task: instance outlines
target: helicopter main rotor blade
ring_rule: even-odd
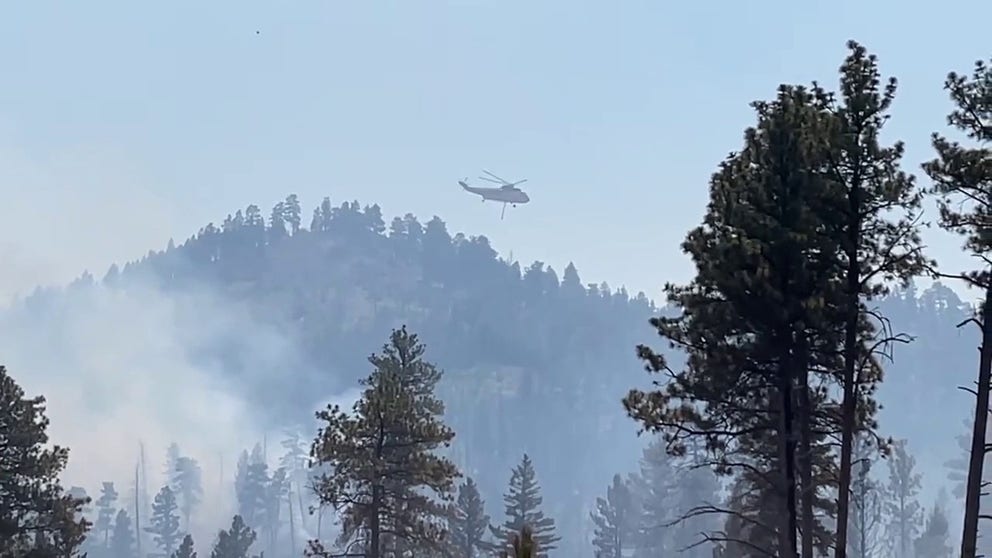
[[[520,180],[511,184],[508,184],[508,186],[514,186],[514,187],[525,182],[527,182],[528,179],[524,179]]]
[[[483,172],[488,175],[494,178],[504,184],[508,184],[509,182],[494,174],[487,170],[483,169]]]
[[[479,179],[487,181],[492,183],[504,185],[505,183],[489,178],[480,175]]]

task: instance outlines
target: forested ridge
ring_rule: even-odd
[[[299,354],[292,362],[250,375],[238,342],[187,346],[194,359],[219,363],[228,385],[249,400],[267,426],[292,430],[287,438],[246,448],[228,485],[236,503],[233,520],[213,541],[195,540],[196,550],[221,558],[255,555],[350,552],[358,542],[363,556],[474,556],[500,551],[513,535],[534,541],[541,556],[723,556],[949,557],[958,541],[972,435],[973,399],[957,387],[974,383],[980,329],[968,322],[977,312],[940,281],[919,292],[911,278],[933,272],[915,235],[921,190],[897,167],[902,147],[881,148],[874,133],[855,134],[874,163],[857,160],[843,126],[880,127],[891,91],[880,83],[874,59],[855,44],[842,71],[840,101],[820,90],[782,87],[774,101],[755,105],[759,122],[714,176],[706,219],[683,243],[699,271],[692,285],[667,287],[665,306],[606,284],[584,284],[572,263],[559,272],[539,261],[526,266],[499,257],[485,237],[449,233],[438,216],[423,224],[410,214],[387,221],[378,206],[325,200],[308,215],[294,194],[265,213],[253,204],[183,242],[111,270],[98,281],[88,274],[64,289],[40,290],[7,310],[4,319],[57,320],[68,301],[100,288],[125,291],[150,285],[166,295],[198,291],[246,306],[253,320],[279,328]],[[187,537],[205,494],[196,456],[172,445],[165,456],[164,486],[148,489],[135,479],[115,479],[74,491],[91,525],[87,542],[79,546],[80,523],[65,518],[71,504],[53,487],[46,508],[65,528],[54,532],[14,523],[9,551],[67,546],[95,557],[192,556],[194,541]],[[862,180],[852,168],[884,168],[860,187],[877,206],[857,211],[866,240],[841,240],[840,185]],[[935,140],[940,161],[927,170],[937,184],[952,184],[964,174],[947,169],[970,159]],[[359,386],[363,393],[353,410],[324,409],[313,432],[313,414],[332,396]],[[837,502],[843,432],[847,432],[849,503]],[[940,223],[948,229],[978,227],[944,205]],[[848,516],[845,553],[835,553],[838,507]],[[27,396],[12,387],[3,392],[4,409],[24,408]],[[0,428],[25,428],[21,412],[0,417]],[[651,387],[643,364],[669,378],[667,387]],[[911,215],[906,221],[880,216],[893,206]],[[373,453],[376,429],[394,436]],[[376,468],[380,462],[403,468],[394,478]],[[851,281],[851,254],[864,264]],[[975,273],[968,280],[985,289],[984,274]],[[343,523],[335,525],[330,506],[339,506]],[[15,515],[0,505],[0,525]],[[992,179],[968,174],[968,186]]]

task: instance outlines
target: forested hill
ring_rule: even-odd
[[[102,283],[118,290],[151,282],[164,292],[207,291],[246,306],[254,319],[279,329],[300,353],[292,361],[265,365],[263,382],[238,386],[262,416],[289,424],[307,420],[324,399],[352,387],[371,369],[365,357],[383,344],[391,328],[405,324],[427,344],[427,358],[445,370],[441,394],[448,407],[448,421],[457,433],[455,452],[460,466],[475,476],[494,513],[510,470],[525,450],[533,457],[544,492],[547,513],[555,517],[567,543],[580,540],[589,530],[588,511],[615,473],[634,470],[641,450],[634,422],[626,418],[619,401],[629,388],[649,382],[633,351],[638,342],[660,346],[647,320],[659,310],[642,292],[634,296],[606,285],[584,284],[573,264],[558,272],[538,261],[525,267],[501,259],[485,237],[451,234],[438,216],[423,224],[410,214],[386,223],[378,206],[347,202],[334,207],[327,198],[314,212],[307,228],[297,197],[291,195],[266,215],[255,205],[227,217],[220,225],[210,224],[189,240],[108,272]],[[955,434],[967,415],[967,395],[955,388],[974,378],[976,332],[954,327],[972,312],[950,289],[938,284],[922,292],[899,292],[878,303],[896,330],[915,336],[915,342],[897,347],[880,392],[882,433],[908,438],[926,477],[927,492],[947,483],[942,463],[956,456]],[[199,359],[222,362],[225,376],[258,378],[258,363],[246,361],[237,339],[189,346]],[[60,303],[96,281],[87,275],[66,290],[38,292],[18,307],[38,320],[56,319]],[[937,405],[947,417],[937,421],[921,410]]]

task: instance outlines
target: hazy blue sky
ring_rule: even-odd
[[[699,221],[707,196],[707,178],[723,155],[740,145],[741,130],[754,120],[748,101],[771,96],[778,83],[817,80],[833,85],[849,37],[865,43],[902,85],[889,132],[907,142],[911,167],[930,156],[928,134],[942,129],[949,104],[940,87],[947,70],[969,70],[974,59],[992,56],[988,35],[992,2],[975,0],[919,4],[892,1],[606,2],[373,2],[292,1],[55,2],[7,2],[0,15],[0,213],[5,230],[0,239],[0,294],[74,276],[86,266],[101,275],[110,261],[137,257],[253,201],[267,208],[290,192],[299,193],[308,213],[324,195],[382,205],[387,216],[411,211],[425,220],[440,214],[452,230],[489,235],[497,249],[527,262],[538,258],[558,268],[575,259],[584,279],[657,294],[664,280],[685,280],[691,271],[678,246],[686,230]],[[532,204],[511,210],[501,223],[498,209],[460,191],[455,181],[484,167],[513,179],[527,177]],[[936,256],[949,264],[964,265],[956,239],[929,235]]]

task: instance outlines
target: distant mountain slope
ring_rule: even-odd
[[[423,225],[410,214],[386,224],[378,206],[347,202],[335,207],[326,199],[313,213],[307,228],[296,196],[290,196],[264,217],[256,205],[228,216],[219,227],[211,223],[187,241],[108,272],[103,283],[121,289],[151,281],[166,292],[183,293],[205,289],[245,306],[254,318],[285,333],[301,354],[291,362],[266,364],[268,381],[241,386],[260,413],[288,423],[306,420],[323,399],[353,386],[370,368],[364,358],[384,342],[391,328],[405,323],[427,343],[428,357],[447,372],[442,387],[460,463],[477,478],[494,514],[510,468],[525,450],[535,459],[550,514],[557,517],[562,532],[583,533],[588,529],[588,508],[614,473],[634,469],[640,445],[635,424],[624,416],[619,400],[629,388],[650,382],[633,355],[636,343],[660,345],[647,321],[660,310],[642,293],[633,296],[605,285],[583,285],[574,265],[559,273],[538,261],[526,267],[500,259],[485,237],[450,234],[437,216]],[[878,303],[897,330],[917,337],[913,343],[897,346],[881,390],[883,432],[909,438],[932,487],[945,482],[942,465],[958,448],[954,440],[971,401],[957,387],[975,376],[977,333],[955,328],[971,311],[952,291],[938,284],[924,292],[899,292]],[[201,359],[222,362],[225,375],[237,380],[259,364],[245,360],[238,339],[193,343]],[[56,312],[60,294],[42,293],[24,302],[39,312]],[[630,254],[631,266],[642,255]]]

